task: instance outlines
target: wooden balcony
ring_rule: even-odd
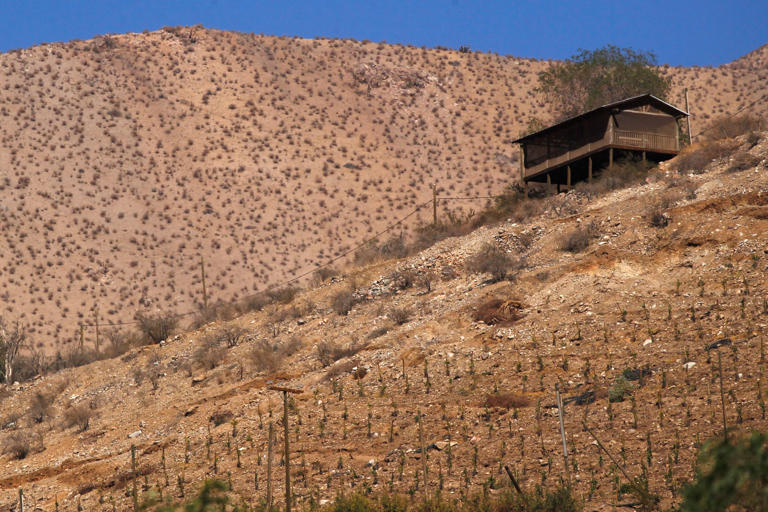
[[[544,160],[533,166],[525,168],[524,175],[526,179],[569,164],[598,152],[612,148],[668,154],[676,154],[679,150],[679,141],[677,137],[647,132],[614,129],[608,131],[603,139],[573,149],[554,157]]]

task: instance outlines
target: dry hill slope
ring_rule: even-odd
[[[231,479],[233,499],[254,503],[265,496],[267,425],[274,421],[281,437],[279,395],[265,389],[270,380],[305,389],[291,407],[292,472],[298,501],[331,498],[341,490],[414,491],[424,485],[416,414],[423,414],[424,444],[428,446],[428,484],[450,496],[506,483],[501,464],[510,464],[527,490],[563,477],[557,414],[549,407],[557,383],[566,397],[584,395],[586,404],[568,403],[565,418],[575,488],[591,510],[611,510],[614,503],[632,499],[617,496],[622,477],[600,453],[583,426],[590,426],[633,476],[648,466],[650,486],[669,506],[682,481],[690,477],[699,444],[722,431],[718,371],[722,369],[727,420],[736,432],[768,428],[763,392],[768,296],[764,277],[768,269],[768,133],[753,147],[743,138],[736,143],[757,159],[742,172],[728,172],[729,159],[712,164],[707,172],[684,175],[668,170],[654,173],[645,184],[593,198],[578,189],[549,199],[545,212],[519,224],[508,222],[444,241],[411,258],[353,270],[337,280],[299,294],[291,305],[276,305],[225,324],[215,323],[125,355],[0,390],[3,446],[31,451],[25,459],[15,460],[13,449],[0,458],[0,503],[11,504],[22,487],[31,508],[70,510],[130,510],[131,445],[137,446],[139,491],[143,497],[151,488],[175,499],[194,492],[203,478]],[[489,243],[523,259],[515,280],[490,283],[487,275],[468,272],[464,262]],[[361,300],[346,316],[334,312],[334,298],[353,287]],[[562,237],[586,229],[591,233],[586,250],[561,251]],[[408,286],[408,273],[434,276],[429,286]],[[245,335],[230,349],[223,345],[238,326]],[[276,476],[275,497],[283,492]],[[607,400],[621,391],[623,401]],[[652,215],[663,212],[667,225]],[[723,339],[719,352],[711,344]]]
[[[30,323],[36,342],[59,350],[76,339],[80,322],[92,322],[97,308],[101,322],[130,321],[137,308],[191,311],[200,300],[199,257],[206,257],[212,301],[245,295],[340,253],[429,198],[434,183],[442,195],[481,196],[500,192],[516,173],[515,150],[509,143],[532,114],[541,116],[545,107],[532,91],[537,75],[548,63],[513,57],[342,40],[307,40],[222,32],[193,27],[45,45],[0,55],[0,228],[2,315]],[[673,97],[679,99],[682,86],[690,87],[695,123],[720,113],[732,112],[761,94],[767,71],[764,48],[721,68],[664,68],[676,84]]]

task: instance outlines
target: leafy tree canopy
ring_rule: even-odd
[[[638,52],[631,49],[610,45],[592,51],[583,50],[564,62],[555,64],[548,69],[539,73],[539,84],[537,90],[545,95],[551,106],[556,122],[612,102],[647,93],[665,99],[670,86],[669,81],[655,68],[657,64],[655,54],[648,52]]]

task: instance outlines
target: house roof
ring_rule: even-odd
[[[631,108],[631,107],[649,103],[676,118],[689,115],[688,113],[666,102],[651,94],[643,94],[607,104],[577,115],[538,131],[514,140],[513,143],[520,143],[573,122],[589,116],[597,112],[605,110],[610,110],[621,107]]]

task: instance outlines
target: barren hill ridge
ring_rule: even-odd
[[[433,183],[444,196],[484,196],[501,192],[516,174],[516,149],[509,144],[532,114],[541,116],[547,109],[533,92],[537,73],[549,63],[524,58],[343,40],[283,38],[207,30],[199,27],[177,27],[149,33],[101,36],[91,40],[41,45],[0,55],[0,229],[2,316],[30,323],[33,337],[44,351],[64,350],[79,338],[78,325],[98,320],[102,323],[131,321],[136,310],[193,311],[201,301],[199,270],[200,256],[205,257],[211,301],[239,298],[337,255],[430,198]],[[676,103],[684,86],[690,89],[695,132],[711,116],[735,111],[760,96],[767,72],[764,48],[720,68],[663,68],[673,78]],[[482,208],[478,201],[447,204],[448,208]],[[86,330],[86,343],[94,343],[94,329]]]

